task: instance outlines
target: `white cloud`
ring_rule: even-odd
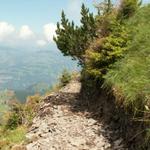
[[[12,35],[15,30],[14,26],[6,22],[0,22],[0,41],[1,41],[7,38],[11,35]]]
[[[43,28],[44,32],[44,35],[45,37],[48,42],[53,42],[53,36],[57,35],[56,34],[55,32],[57,27],[56,26],[54,23],[48,23],[50,24],[45,24]]]
[[[56,26],[54,23],[50,23],[43,25],[42,29],[41,27],[42,32],[41,33],[37,33],[32,30],[31,29],[28,25],[24,25],[19,28],[20,29],[14,28],[16,27],[11,24],[10,24],[7,22],[0,22],[0,46],[4,46],[16,48],[20,49],[21,48],[32,48],[45,47],[49,45],[47,44],[54,44],[53,41],[53,36],[55,36],[56,35],[55,30],[56,30]]]
[[[30,39],[34,37],[34,33],[33,32],[28,25],[23,25],[20,30],[19,33],[19,37],[26,40],[26,39]]]
[[[41,47],[43,47],[47,45],[48,43],[44,40],[40,39],[42,40],[37,40],[37,45]]]

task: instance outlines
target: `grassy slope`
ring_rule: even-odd
[[[130,45],[129,44],[129,49],[127,54],[124,59],[123,59],[115,64],[113,69],[110,70],[106,76],[106,85],[110,85],[115,89],[114,91],[116,95],[120,96],[120,100],[122,96],[124,100],[123,103],[126,106],[131,106],[135,109],[134,110],[140,109],[142,110],[144,106],[146,109],[150,109],[150,103],[149,105],[150,99],[150,5],[140,9],[137,13],[131,20],[129,24],[129,29],[130,27],[133,32],[133,39]]]
[[[5,150],[11,149],[10,147],[14,145],[19,144],[24,140],[25,140],[26,128],[27,127],[21,126],[19,127],[14,130],[8,130],[4,132],[1,126],[0,129],[0,149]]]

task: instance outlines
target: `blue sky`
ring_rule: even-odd
[[[27,24],[31,27],[35,29],[36,31],[40,32],[42,26],[47,23],[51,22],[56,23],[59,19],[61,10],[63,9],[67,11],[69,10],[72,4],[71,0],[54,0],[56,1],[50,0],[8,0],[0,0],[1,3],[0,8],[0,20],[3,21],[9,22],[13,24],[18,28],[22,25]]]
[[[93,8],[91,1],[86,2],[86,0],[0,0],[1,3],[0,8],[0,21],[5,21],[9,22],[13,24],[17,27],[19,27],[24,24],[27,24],[36,30],[40,31],[42,25],[51,22],[56,23],[60,18],[60,14],[62,9],[64,9],[69,16],[71,16],[73,19],[76,18],[79,13],[80,10],[77,10],[82,2],[85,2],[89,7]],[[78,12],[73,12],[76,11]],[[72,16],[71,15],[72,12]]]
[[[88,7],[89,7],[91,11],[95,11],[92,3],[94,0],[0,0],[0,45],[11,46],[15,47],[20,46],[34,46],[34,44],[38,44],[39,46],[43,46],[47,45],[48,42],[52,43],[52,37],[54,33],[56,22],[60,20],[60,14],[62,9],[64,10],[69,18],[74,20],[79,23],[80,15],[80,7],[83,1]],[[144,2],[148,2],[150,0],[144,0]]]
[[[76,21],[77,22],[79,22],[80,16],[80,7],[82,3],[82,2],[86,3],[91,10],[94,11],[94,8],[91,1],[81,0],[28,0],[0,0],[1,5],[0,6],[0,46],[4,46],[16,48],[17,47],[33,48],[36,45],[40,46],[40,47],[49,45],[53,43],[52,39],[56,28],[56,22],[60,20],[60,16],[62,9],[64,10],[69,18]]]

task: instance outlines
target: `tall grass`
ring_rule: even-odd
[[[120,103],[124,105],[124,106],[131,107],[136,111],[149,111],[150,109],[150,5],[144,7],[142,7],[133,18],[129,21],[128,26],[130,28],[132,37],[132,42],[128,45],[129,47],[127,53],[123,59],[115,64],[112,69],[110,69],[108,73],[105,77],[106,81],[104,85],[107,86],[111,86],[115,95]]]

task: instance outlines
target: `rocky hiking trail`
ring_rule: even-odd
[[[86,111],[80,111],[83,107],[79,99],[80,95],[81,83],[77,80],[72,80],[66,87],[62,88],[59,92],[51,94],[45,98],[41,105],[39,109],[38,115],[34,118],[33,123],[27,135],[28,143],[26,146],[26,150],[123,150],[128,149],[123,145],[123,141],[120,137],[112,138],[112,135],[115,135],[115,132],[110,129],[109,126],[104,124],[100,121],[91,117],[90,112]]]

